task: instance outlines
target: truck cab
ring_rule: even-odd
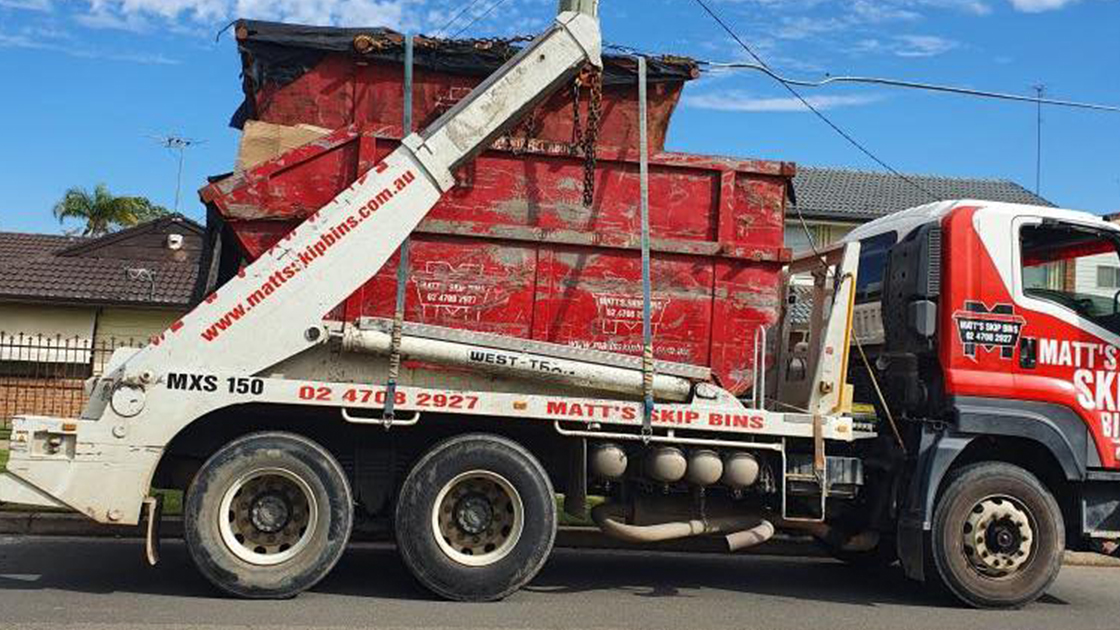
[[[880,395],[876,410],[897,420],[912,464],[898,503],[897,533],[902,563],[912,578],[938,573],[954,591],[1008,588],[1028,578],[1039,552],[1053,553],[1041,541],[1039,529],[1056,520],[1069,549],[1093,549],[1120,536],[1120,430],[1118,423],[1120,332],[1120,228],[1094,215],[1054,208],[967,200],[929,204],[888,216],[855,229],[846,240],[861,243],[854,335],[866,345]],[[1051,501],[1031,499],[1007,490],[1026,485],[1046,491]],[[959,502],[946,501],[948,491],[961,492],[961,476],[970,478]]]

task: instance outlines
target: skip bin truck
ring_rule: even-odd
[[[498,600],[531,581],[549,556],[557,529],[556,492],[565,494],[564,511],[582,515],[590,495],[607,497],[590,515],[604,534],[634,543],[720,535],[731,552],[763,543],[780,531],[811,534],[847,561],[900,562],[908,577],[943,584],[967,605],[1012,608],[1039,598],[1057,576],[1063,552],[1120,538],[1119,295],[1088,281],[1117,258],[1120,230],[1087,213],[972,201],[936,203],[871,222],[841,243],[792,260],[780,241],[792,164],[667,153],[660,147],[688,62],[602,57],[595,2],[567,2],[549,30],[505,59],[492,42],[457,51],[496,68],[482,80],[445,55],[456,43],[403,41],[393,33],[242,22],[235,29],[246,67],[244,121],[292,126],[305,114],[328,126],[322,135],[212,182],[202,193],[213,229],[202,276],[210,289],[196,308],[141,350],[119,350],[89,386],[90,400],[79,418],[17,417],[10,461],[0,477],[0,501],[72,509],[100,523],[148,524],[148,558],[155,561],[160,507],[150,487],[183,488],[185,544],[199,571],[228,594],[256,598],[291,597],[317,584],[338,561],[355,527],[388,525],[409,570],[430,591],[456,601]],[[406,90],[386,97],[386,77],[398,78],[403,58]],[[852,413],[854,391],[875,405],[874,416]],[[404,123],[386,124],[385,115],[403,95]],[[796,301],[798,281],[809,287],[807,304]]]

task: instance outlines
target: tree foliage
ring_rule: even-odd
[[[53,214],[62,223],[69,219],[84,222],[83,236],[99,236],[120,229],[155,219],[170,214],[168,209],[152,202],[146,198],[137,196],[114,196],[104,184],[98,184],[92,192],[82,187],[73,187],[67,190],[62,199],[53,207]]]

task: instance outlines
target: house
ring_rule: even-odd
[[[44,340],[45,345],[65,339],[69,344],[88,347],[108,344],[141,343],[162,330],[188,310],[195,294],[205,229],[182,215],[173,215],[100,237],[90,238],[55,235],[0,232],[0,334],[10,341],[13,335]],[[14,356],[0,356],[3,361],[19,360]]]
[[[816,244],[820,246],[837,242],[858,225],[891,213],[939,200],[954,199],[974,199],[1054,207],[1053,203],[1008,180],[948,177],[905,174],[905,180],[892,173],[833,168],[799,166],[794,182],[795,200],[787,212],[785,244],[796,252],[809,250],[809,240],[799,218],[803,218]]]
[[[0,427],[18,414],[42,414],[63,417],[76,417],[85,402],[84,378],[101,373],[114,350],[123,346],[140,346],[167,327],[189,309],[197,293],[196,286],[204,239],[204,228],[181,215],[173,215],[98,238],[0,232]]]

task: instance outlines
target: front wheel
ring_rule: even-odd
[[[419,582],[434,593],[448,599],[462,601],[490,601],[504,598],[531,580],[547,560],[555,539],[557,519],[553,488],[542,465],[523,447],[505,438],[488,435],[464,435],[439,444],[420,459],[401,486],[396,512],[396,538],[403,560]]]
[[[346,475],[333,456],[317,443],[295,434],[270,432],[247,435],[226,445],[204,463],[189,488],[184,509],[184,535],[190,555],[201,573],[220,589],[234,595],[250,598],[289,598],[313,586],[331,570],[344,552],[352,527],[353,503]]]
[[[1015,608],[1033,601],[1043,594],[1057,577],[1063,556],[1065,535],[1062,515],[1054,498],[1035,476],[1017,466],[996,462],[984,462],[965,466],[951,474],[935,508],[931,545],[931,553],[938,573],[947,588],[961,601],[978,608]]]

